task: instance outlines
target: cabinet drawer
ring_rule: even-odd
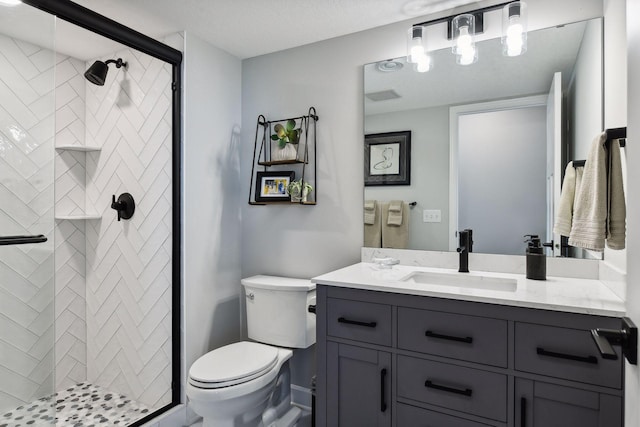
[[[467,420],[457,417],[403,404],[397,404],[397,425],[400,427],[430,427],[434,426],[441,427],[487,427],[491,425],[487,424],[483,424]]]
[[[404,349],[456,359],[486,364],[501,367],[507,367],[508,345],[508,321],[480,317],[400,307],[398,311],[398,347]]]
[[[507,414],[507,379],[506,375],[499,374],[437,362],[418,359],[399,355],[397,359],[397,395],[401,397],[439,406],[499,421],[506,422]]]
[[[331,336],[387,346],[391,346],[391,306],[383,304],[328,298],[327,301],[327,333]]]
[[[515,369],[521,371],[540,374],[575,381],[620,389],[622,385],[622,365],[619,346],[615,348],[619,355],[618,360],[608,360],[601,357],[591,336],[590,331],[516,322],[515,329]]]

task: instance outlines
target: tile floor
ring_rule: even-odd
[[[21,427],[55,425],[59,427],[126,426],[134,421],[147,415],[151,409],[117,393],[112,393],[98,386],[87,383],[81,383],[75,386],[27,405],[23,405],[10,412],[0,415],[0,427]]]

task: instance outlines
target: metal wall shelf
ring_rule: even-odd
[[[249,205],[259,206],[266,205],[291,205],[295,204],[312,206],[317,204],[318,186],[316,173],[317,159],[317,148],[316,125],[319,118],[314,107],[310,107],[307,115],[291,118],[268,121],[264,115],[259,115],[257,119],[248,201]],[[281,171],[285,180],[292,175],[294,180],[302,179],[306,183],[313,185],[313,190],[309,195],[307,201],[291,201],[287,194],[273,194],[274,200],[270,200],[261,193],[262,185],[257,182],[259,173],[266,174],[268,169],[270,175],[275,175]],[[277,124],[285,124],[289,121],[294,121],[296,129],[301,130],[296,145],[296,158],[287,160],[277,159],[277,142],[272,139]],[[284,166],[291,166],[291,170],[287,170]],[[290,200],[282,200],[288,197]]]

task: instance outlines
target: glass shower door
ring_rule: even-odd
[[[55,72],[56,56],[53,45],[56,18],[26,5],[7,6],[0,1],[0,425],[51,424],[55,417],[54,401],[50,399],[54,389],[54,345],[55,341],[54,318],[54,200]]]

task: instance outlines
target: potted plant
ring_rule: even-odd
[[[304,182],[301,177],[299,180],[291,181],[287,187],[287,192],[291,197],[291,202],[307,202],[308,195],[313,189],[312,185],[307,182]]]
[[[298,144],[300,137],[301,131],[300,127],[296,129],[296,121],[291,119],[284,124],[279,123],[274,126],[274,134],[271,135],[271,140],[276,142],[277,149],[273,150],[272,156],[272,160],[280,161],[285,160],[295,160],[297,157],[297,147],[294,146]]]

